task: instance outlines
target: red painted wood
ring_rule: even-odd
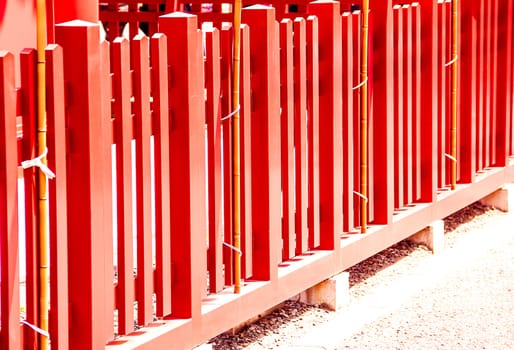
[[[476,160],[475,156],[476,150],[476,140],[477,106],[479,97],[477,94],[477,55],[478,31],[476,17],[479,15],[477,2],[473,1],[468,6],[461,6],[461,25],[459,35],[461,37],[460,44],[459,60],[458,62],[460,69],[459,81],[460,93],[460,100],[459,104],[461,113],[458,114],[458,138],[459,136],[458,160],[459,178],[461,182],[467,183],[471,183],[475,181]]]
[[[482,144],[484,128],[483,125],[484,116],[485,94],[484,74],[485,56],[484,52],[485,40],[485,0],[477,0],[476,4],[477,8],[476,20],[477,22],[477,34],[478,38],[477,45],[477,65],[476,96],[477,100],[476,109],[477,107],[476,116],[476,171],[480,171],[484,168],[483,155],[483,149]]]
[[[50,293],[49,332],[51,336],[51,343],[52,349],[69,349],[69,318],[68,257],[67,198],[67,181],[66,156],[67,152],[66,145],[67,141],[65,111],[65,97],[63,69],[63,51],[61,47],[56,45],[49,45],[46,51],[47,117],[47,128],[48,166],[57,176],[48,182],[49,204],[50,264],[51,287]]]
[[[453,20],[452,15],[452,7],[451,0],[446,0],[444,4],[444,8],[446,19],[446,39],[444,47],[445,52],[444,57],[445,57],[444,66],[446,78],[445,83],[444,92],[446,100],[445,109],[445,141],[444,148],[446,154],[451,154],[451,137],[452,115],[452,65],[447,65],[452,59],[452,24]],[[444,162],[445,176],[444,181],[447,187],[451,185],[451,172],[452,160],[446,155],[444,157]]]
[[[370,150],[373,154],[373,170],[370,174],[370,183],[374,183],[373,195],[369,198],[374,208],[374,224],[389,224],[392,220],[394,201],[393,191],[394,187],[394,168],[390,158],[394,151],[393,142],[394,135],[393,130],[394,115],[393,72],[393,17],[391,1],[371,0],[369,5],[373,10],[373,24],[370,36],[373,42],[372,61],[370,69],[372,76],[372,99],[370,111],[371,116],[369,126],[373,141],[369,143]]]
[[[39,246],[38,242],[39,232],[37,225],[39,218],[37,167],[32,167],[23,170],[24,189],[25,217],[25,263],[26,267],[25,276],[26,300],[26,320],[32,324],[39,324],[39,268]],[[37,155],[37,142],[36,138],[37,132],[37,85],[37,52],[33,49],[24,49],[20,54],[20,66],[22,110],[23,138],[21,159],[25,160],[34,159]],[[38,346],[39,338],[35,332],[27,327],[23,327],[24,346]]]
[[[18,237],[17,156],[16,119],[15,60],[13,55],[6,51],[0,51],[0,165],[0,217],[0,278],[2,282],[0,292],[0,344],[2,349],[9,350],[16,350],[20,348],[21,337],[19,324],[20,316],[19,275],[18,252],[19,246]]]
[[[510,155],[514,157],[514,68],[512,68],[511,71],[510,82],[511,80],[510,88],[509,92],[510,91],[509,95],[511,99],[510,102],[511,109],[510,110]],[[514,36],[513,34],[511,41],[511,51],[513,58],[514,56]],[[513,14],[514,12],[514,5],[513,3],[512,8],[512,9],[509,13]],[[512,22],[512,29],[514,32],[514,19]]]
[[[109,101],[110,95],[104,94],[102,68],[103,56],[98,43],[99,26],[79,21],[73,21],[56,26],[56,41],[63,47],[64,57],[64,78],[68,83],[69,102],[67,112],[69,140],[67,191],[73,194],[68,197],[68,249],[70,306],[71,310],[70,329],[70,349],[97,349],[103,346],[107,338],[111,337],[113,304],[111,299],[113,274],[112,259],[111,141],[110,114],[103,113],[104,103]]]
[[[394,132],[394,208],[399,209],[405,206],[404,199],[404,138],[404,80],[403,76],[404,72],[404,65],[403,14],[402,5],[396,5],[393,7],[394,43],[394,122],[393,126]]]
[[[497,87],[498,55],[497,49],[498,45],[498,0],[490,0],[491,12],[491,24],[490,22],[491,30],[490,46],[491,58],[490,88],[491,94],[490,99],[490,129],[491,129],[489,138],[490,156],[489,154],[490,162],[491,167],[496,164],[495,156],[497,135],[505,129],[497,129],[498,118],[502,118],[497,115]]]
[[[251,162],[252,158],[251,139],[251,87],[250,78],[251,74],[250,65],[250,31],[248,26],[243,24],[241,28],[240,76],[240,101],[241,109],[239,114],[240,118],[240,146],[241,150],[240,155],[241,172],[240,176],[241,196],[241,242],[242,254],[241,275],[243,279],[249,279],[253,274],[253,232],[252,219]]]
[[[412,22],[413,20],[412,47],[413,66],[412,75],[412,95],[413,141],[413,176],[413,202],[419,201],[421,194],[421,137],[421,110],[422,108],[421,83],[421,9],[419,3],[412,4]]]
[[[294,40],[294,128],[295,166],[296,201],[295,202],[295,221],[296,243],[295,251],[296,255],[300,255],[308,250],[308,226],[307,221],[308,199],[308,187],[307,130],[307,62],[306,21],[302,18],[296,18],[293,23]]]
[[[170,182],[169,143],[170,129],[168,91],[168,78],[167,39],[161,32],[153,35],[150,41],[151,59],[151,87],[153,100],[152,108],[154,146],[155,172],[155,237],[156,251],[155,256],[156,262],[154,284],[156,296],[156,316],[161,317],[171,314],[171,267],[169,226],[170,228]]]
[[[493,59],[492,46],[493,39],[492,20],[492,0],[485,0],[484,5],[484,65],[480,67],[484,72],[483,82],[484,84],[484,98],[482,128],[483,126],[483,133],[480,139],[482,151],[482,157],[483,167],[486,168],[491,165],[491,160],[490,158],[491,152],[490,148],[491,144],[490,134],[491,130],[492,93],[491,89],[492,75],[492,63]]]
[[[308,154],[308,224],[309,231],[308,246],[310,249],[318,247],[320,243],[320,227],[319,184],[320,180],[319,169],[319,71],[318,17],[314,16],[308,16],[306,24],[307,38],[307,106]]]
[[[227,119],[222,122],[223,148],[223,199],[224,207],[223,211],[224,219],[223,227],[224,237],[224,242],[233,245],[233,180],[232,154],[233,150],[232,141],[232,119]],[[232,40],[233,34],[231,26],[227,26],[221,29],[221,36],[220,40],[221,44],[221,103],[222,117],[231,113],[233,109],[232,104],[232,62],[233,58],[232,51]],[[224,245],[223,250],[223,259],[225,270],[225,285],[232,285],[234,281],[233,271],[234,251],[230,248]]]
[[[512,13],[512,0],[507,1],[495,2],[496,10],[496,46],[495,44],[496,56],[495,61],[496,73],[494,85],[495,96],[493,128],[495,137],[493,139],[493,164],[497,166],[505,166],[508,162],[510,138],[511,121],[512,95],[507,95],[510,88],[512,76],[512,49],[510,44],[512,41],[512,16],[507,15]]]
[[[135,299],[134,282],[133,234],[135,229],[133,225],[133,204],[132,181],[133,177],[132,170],[132,141],[133,137],[132,128],[133,124],[131,106],[132,86],[130,60],[130,49],[128,40],[118,37],[111,44],[113,99],[112,111],[114,120],[113,129],[114,141],[116,152],[116,188],[117,248],[117,268],[116,307],[118,311],[118,334],[130,334],[134,329],[134,303]]]
[[[209,238],[209,244],[207,262],[209,274],[209,288],[212,293],[220,292],[224,285],[222,259],[223,246],[222,235],[222,200],[221,153],[222,149],[221,144],[221,132],[220,79],[220,37],[218,29],[213,29],[205,32],[206,42],[205,82],[207,91],[206,108],[206,114],[208,151],[208,198],[209,204],[208,208],[209,222],[208,230]]]
[[[437,72],[438,80],[438,108],[437,131],[437,159],[438,165],[437,169],[438,179],[438,188],[441,189],[447,185],[446,158],[445,153],[450,153],[447,149],[447,140],[449,133],[449,128],[447,116],[448,114],[447,105],[450,101],[447,89],[447,80],[452,78],[448,75],[449,71],[445,64],[450,61],[447,50],[447,36],[451,36],[451,28],[447,28],[447,16],[451,14],[448,12],[445,0],[438,0],[437,8],[438,10],[438,36],[437,40],[438,54]]]
[[[369,139],[374,137],[372,124],[373,122],[372,95],[371,93],[374,89],[373,69],[370,69],[371,65],[374,60],[374,50],[373,35],[368,35],[368,91],[368,163],[368,179],[367,183],[368,187],[368,222],[372,222],[375,221],[375,217],[376,205],[370,205],[370,198],[375,198],[375,184],[373,178],[375,171],[374,149],[370,145]],[[375,24],[373,13],[370,9],[368,33],[373,33]]]
[[[293,22],[289,19],[283,19],[280,23],[280,101],[281,109],[280,122],[281,144],[282,204],[282,260],[290,260],[295,254],[295,233],[294,218],[295,208],[294,149],[294,96],[293,44]]]
[[[102,150],[107,155],[108,161],[105,172],[108,173],[108,181],[102,184],[99,188],[105,187],[105,205],[110,207],[106,213],[105,226],[111,228],[109,231],[110,236],[104,236],[103,247],[105,251],[105,264],[107,265],[103,279],[103,283],[108,287],[108,291],[104,297],[104,302],[105,306],[102,316],[108,322],[104,331],[104,343],[112,340],[114,332],[114,323],[108,321],[112,320],[114,305],[114,286],[113,284],[114,274],[110,272],[113,271],[113,222],[113,200],[112,175],[113,171],[112,166],[112,148],[113,138],[111,102],[112,90],[112,84],[110,70],[110,60],[109,43],[106,41],[100,41],[100,71],[99,78],[106,83],[100,84],[99,94],[104,98],[97,99],[100,106],[100,113],[106,119],[102,119],[103,124],[105,121],[105,135],[101,135],[102,145]]]
[[[253,5],[242,10],[242,21],[250,26],[251,71],[253,80],[251,80],[252,95],[252,113],[251,117],[252,141],[252,176],[252,217],[254,238],[253,265],[253,279],[274,281],[277,277],[277,268],[281,254],[279,240],[281,235],[280,208],[281,185],[280,152],[280,101],[278,97],[280,93],[280,89],[278,77],[280,73],[279,39],[278,25],[275,21],[275,9],[260,5]]]
[[[77,1],[57,0],[53,0],[54,15],[55,19],[55,23],[60,23],[77,19],[88,21],[93,23],[97,23],[99,19],[98,12],[98,3],[94,2]]]
[[[342,195],[343,205],[343,232],[351,232],[354,228],[354,171],[354,150],[359,148],[354,148],[354,130],[358,129],[354,124],[354,86],[358,85],[358,80],[354,81],[354,65],[358,65],[354,60],[353,23],[353,15],[349,12],[344,12],[341,17],[342,25],[342,74],[341,78],[342,84],[342,124],[343,164],[343,191]]]
[[[169,93],[171,124],[170,145],[170,165],[171,217],[170,221],[172,274],[172,315],[176,317],[195,318],[200,316],[201,299],[205,293],[206,279],[206,215],[205,170],[203,164],[205,164],[205,117],[202,44],[201,34],[197,29],[196,17],[187,14],[175,13],[160,17],[159,28],[168,38],[169,76],[174,77],[169,83]]]
[[[413,187],[413,109],[413,49],[412,45],[413,39],[413,30],[412,9],[410,5],[403,5],[402,9],[403,17],[403,131],[403,172],[402,176],[404,181],[403,198],[404,205],[408,205],[412,203],[413,199],[412,187]]]
[[[131,43],[131,65],[134,71],[133,76],[133,89],[134,102],[133,106],[134,122],[135,156],[136,179],[137,255],[136,300],[138,304],[138,324],[147,324],[153,321],[153,303],[152,299],[153,289],[152,234],[152,220],[151,171],[151,159],[150,140],[151,134],[150,103],[150,75],[148,58],[149,54],[149,38],[138,34]]]
[[[342,184],[342,107],[340,101],[342,92],[341,71],[342,62],[341,21],[339,3],[334,1],[316,1],[309,4],[308,10],[309,14],[316,15],[319,21],[319,84],[320,88],[319,97],[319,135],[320,203],[320,248],[325,249],[334,249],[339,241],[339,235],[343,232],[342,214],[342,195],[343,191]]]
[[[420,193],[420,201],[425,202],[432,202],[436,200],[437,178],[437,135],[437,107],[438,103],[437,90],[437,33],[438,29],[437,20],[437,5],[434,1],[428,0],[420,0],[421,22],[421,94],[423,97],[423,108],[421,108],[420,139],[421,151],[420,149],[421,161],[420,177],[422,178]]]
[[[360,193],[361,187],[361,164],[360,145],[361,135],[360,131],[361,89],[352,90],[353,122],[353,149],[355,150],[353,153],[353,190]],[[361,37],[362,31],[362,18],[360,9],[352,12],[352,59],[354,63],[353,65],[352,88],[358,85],[361,81],[361,77],[360,73],[361,65],[362,41]],[[353,195],[353,207],[354,221],[358,227],[360,226],[361,208],[361,198],[357,195]],[[373,152],[369,152],[370,157]],[[371,186],[374,181],[370,181]],[[369,175],[373,174],[368,172]],[[370,207],[373,208],[372,204]]]

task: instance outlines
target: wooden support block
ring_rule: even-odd
[[[341,272],[341,273],[321,282],[318,284],[304,291],[300,295],[300,301],[309,304],[321,305],[332,311],[339,310],[348,305],[349,301],[349,272]]]
[[[437,220],[422,230],[416,233],[407,239],[411,240],[410,241],[424,245],[431,250],[434,255],[444,250],[444,220]]]
[[[490,206],[505,212],[514,212],[514,184],[506,184],[501,188],[480,200],[480,203]]]

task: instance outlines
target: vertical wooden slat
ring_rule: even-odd
[[[224,221],[223,223],[224,241],[229,244],[233,244],[233,187],[232,154],[233,150],[232,141],[232,118],[222,121],[223,149],[223,201],[224,205],[223,209]],[[232,26],[224,26],[221,31],[221,105],[222,117],[232,113]],[[225,285],[232,285],[234,280],[233,271],[234,251],[226,245],[223,249],[223,259],[225,271]]]
[[[494,151],[493,158],[495,166],[505,166],[508,161],[510,142],[510,133],[512,121],[512,95],[510,89],[512,77],[512,46],[510,45],[513,37],[512,18],[509,14],[513,13],[513,0],[507,0],[496,3],[497,9],[497,58],[496,105],[494,129],[497,131],[493,140],[494,144]]]
[[[361,107],[360,103],[361,99],[361,88],[352,90],[353,100],[352,98],[352,103],[353,133],[353,190],[360,194],[361,181],[360,180],[361,169],[360,156],[360,139],[361,135],[360,130],[360,113]],[[360,84],[360,67],[362,48],[362,42],[361,38],[362,30],[362,18],[360,9],[352,12],[352,48],[353,52],[352,56],[354,64],[352,65],[353,71],[352,77],[353,81],[352,88]],[[353,195],[354,217],[354,223],[360,223],[361,206],[360,205],[362,198],[357,195]],[[370,185],[373,186],[371,181]]]
[[[19,323],[20,319],[19,278],[18,251],[19,247],[18,232],[17,158],[16,112],[16,100],[14,62],[14,56],[6,51],[0,51],[0,165],[0,223],[0,278],[1,282],[0,299],[0,345],[3,350],[19,350],[21,342],[21,337]]]
[[[222,290],[224,284],[223,277],[222,254],[223,250],[222,241],[222,221],[221,210],[222,202],[221,191],[222,187],[221,168],[221,118],[220,113],[221,109],[220,102],[220,43],[219,32],[216,28],[205,32],[206,40],[206,50],[205,74],[207,95],[206,104],[206,112],[208,152],[208,207],[209,223],[208,227],[209,241],[208,257],[207,262],[209,274],[209,288],[213,294]]]
[[[25,242],[26,246],[25,257],[25,280],[20,282],[25,282],[26,298],[26,321],[32,324],[39,324],[39,294],[38,290],[39,278],[38,263],[39,259],[38,230],[37,225],[39,214],[37,195],[36,166],[23,170],[25,200]],[[22,107],[23,132],[22,151],[22,160],[28,160],[36,157],[36,123],[37,119],[36,82],[36,68],[37,52],[33,49],[23,49],[20,55],[21,89],[23,102]],[[25,347],[38,346],[38,336],[34,331],[24,326],[23,333]]]
[[[354,48],[352,28],[353,28],[353,15],[349,12],[343,12],[342,17],[342,74],[341,78],[342,82],[342,129],[343,151],[343,216],[343,232],[351,232],[354,228],[354,175],[353,171],[354,167],[354,115],[354,92],[353,88],[358,84],[354,79],[354,66],[360,61],[354,61]]]
[[[372,8],[370,10],[368,20],[368,74],[368,87],[367,89],[368,95],[367,99],[368,119],[367,123],[368,127],[368,157],[367,168],[368,172],[367,176],[368,196],[368,204],[367,208],[368,222],[375,222],[375,217],[376,205],[370,205],[370,199],[375,198],[375,183],[373,177],[375,173],[375,159],[374,150],[369,140],[374,138],[373,118],[372,99],[372,93],[374,89],[374,70],[369,68],[374,60],[374,48],[373,35],[369,34],[374,32],[375,22]]]
[[[477,68],[477,50],[478,36],[476,16],[480,15],[479,14],[476,0],[461,5],[461,16],[460,43],[459,64],[461,73],[459,77],[460,97],[460,112],[458,120],[459,139],[458,160],[459,178],[461,182],[468,183],[474,182],[476,165],[476,160],[475,156],[476,148],[476,135],[477,107],[479,96],[477,96],[477,85],[476,80],[478,79]]]
[[[153,319],[153,302],[152,298],[153,290],[152,244],[151,179],[151,161],[150,140],[151,134],[150,101],[149,43],[149,38],[143,35],[137,35],[131,43],[131,61],[134,72],[133,77],[133,89],[134,103],[133,107],[134,125],[136,180],[137,244],[137,265],[136,298],[138,305],[138,324],[143,325],[150,323]]]
[[[132,129],[133,125],[130,100],[132,95],[131,82],[129,41],[118,36],[112,43],[112,64],[113,104],[112,109],[114,120],[113,131],[116,154],[116,188],[117,248],[117,271],[116,304],[118,311],[118,334],[130,334],[134,329],[134,303],[135,297],[134,293],[133,222],[132,165],[132,149],[131,144],[133,136]]]
[[[319,68],[318,20],[317,16],[309,16],[307,19],[307,109],[308,151],[308,226],[309,230],[308,247],[313,248],[318,247],[320,243],[320,217],[319,194],[319,181],[320,181],[319,168]]]
[[[451,174],[452,160],[447,156],[452,154],[451,148],[452,106],[452,66],[454,65],[449,63],[453,60],[452,53],[452,24],[453,20],[452,15],[452,0],[445,0],[444,4],[446,36],[444,45],[442,49],[444,50],[444,59],[443,66],[445,77],[445,84],[443,88],[445,99],[445,112],[444,121],[445,127],[444,131],[445,135],[444,140],[444,156],[443,160],[444,172],[444,186],[451,187]],[[459,69],[458,62],[457,64],[457,70]],[[457,112],[458,110],[458,104],[457,106]],[[457,140],[458,138],[458,132],[457,134]]]
[[[320,86],[319,105],[320,110],[319,129],[320,136],[319,141],[320,197],[320,246],[324,249],[335,249],[343,230],[342,217],[342,144],[342,107],[340,101],[342,94],[341,69],[342,63],[341,22],[339,2],[331,1],[316,1],[309,4],[308,13],[318,16],[319,22],[319,82]]]
[[[197,29],[197,17],[179,12],[159,17],[159,28],[168,37],[169,76],[173,77],[169,82],[169,96],[171,120],[170,149],[170,170],[171,212],[170,226],[171,238],[172,284],[172,315],[179,317],[199,317],[201,312],[201,301],[206,289],[206,225],[205,160],[205,116],[202,43],[201,33]]]
[[[278,27],[275,21],[275,12],[273,8],[260,5],[253,5],[242,10],[242,21],[250,26],[250,44],[252,64],[251,68],[253,79],[250,84],[253,92],[251,125],[252,131],[252,193],[252,213],[254,240],[254,251],[253,278],[261,280],[276,280],[278,271],[277,266],[280,259],[280,247],[279,240],[281,236],[280,211],[280,181],[281,177],[280,158],[280,104],[279,96],[280,88],[278,79],[280,60],[279,54]]]
[[[307,251],[308,247],[308,232],[307,219],[308,197],[308,179],[307,174],[308,170],[307,153],[307,73],[306,32],[306,23],[304,18],[296,18],[293,23],[294,37],[294,134],[295,160],[295,171],[296,197],[295,210],[296,254],[299,255]]]
[[[99,32],[99,25],[78,21],[71,21],[56,26],[56,42],[63,46],[64,58],[64,78],[68,83],[70,100],[67,111],[69,142],[67,187],[68,195],[68,245],[70,309],[70,349],[97,349],[104,346],[106,339],[113,336],[109,331],[112,327],[112,248],[111,149],[112,137],[110,125],[111,115],[104,112],[104,105],[110,98],[102,84],[106,84],[101,66],[103,58],[98,42]]]
[[[492,14],[492,0],[486,0],[484,4],[484,65],[480,68],[484,70],[484,75],[483,79],[484,85],[484,94],[483,117],[482,121],[483,133],[480,140],[482,149],[482,157],[483,167],[485,168],[490,166],[490,154],[491,156],[490,147],[491,120],[492,100],[491,82],[492,80],[492,48],[493,36],[492,21],[493,23]]]
[[[404,136],[403,138],[404,130],[404,100],[404,83],[403,76],[404,70],[403,55],[404,49],[403,44],[403,13],[401,4],[393,6],[394,30],[394,98],[394,160],[394,206],[396,210],[404,206],[404,173],[403,169],[404,165]]]
[[[421,131],[421,97],[421,26],[421,11],[419,3],[414,3],[412,6],[412,20],[413,24],[412,43],[412,55],[413,59],[412,82],[413,87],[412,92],[412,99],[413,137],[413,176],[413,202],[417,202],[420,198],[421,194]]]
[[[438,28],[439,28],[437,41],[438,55],[437,71],[438,81],[438,114],[437,133],[438,137],[437,146],[437,159],[438,165],[437,169],[438,181],[438,188],[442,188],[447,184],[446,169],[446,158],[447,126],[447,111],[446,107],[448,98],[447,93],[447,76],[448,68],[444,66],[449,60],[447,53],[447,35],[448,31],[447,24],[447,18],[448,14],[445,0],[438,0],[437,6],[438,10]]]
[[[421,151],[420,149],[421,164],[420,176],[422,180],[421,185],[420,201],[425,202],[432,202],[436,199],[437,181],[437,134],[437,105],[438,101],[437,94],[437,32],[438,28],[437,23],[437,4],[431,0],[420,0],[421,22],[421,82],[423,101],[423,108],[421,108],[420,139]]]
[[[393,17],[391,1],[375,0],[370,0],[370,6],[373,10],[373,25],[370,34],[373,44],[371,69],[372,81],[372,97],[370,128],[370,136],[373,135],[373,139],[370,138],[370,150],[373,154],[373,172],[370,172],[370,182],[374,183],[373,195],[369,199],[374,208],[374,218],[373,223],[380,224],[388,224],[392,222],[394,199],[393,193],[394,185],[394,168],[389,156],[394,152],[393,141],[394,102],[393,84]]]
[[[53,170],[57,177],[49,182],[49,216],[50,248],[50,273],[51,279],[50,297],[49,332],[51,336],[52,349],[64,350],[69,348],[69,306],[68,283],[68,257],[67,200],[67,195],[66,191],[67,181],[66,157],[67,151],[66,123],[65,118],[65,100],[63,66],[63,52],[60,46],[54,44],[47,46],[46,53],[47,100],[47,127],[48,167]]]
[[[161,33],[157,33],[152,36],[150,43],[151,57],[151,84],[153,101],[152,106],[153,131],[154,139],[155,179],[155,227],[156,261],[154,282],[156,297],[156,316],[161,317],[171,314],[171,276],[170,243],[170,190],[169,139],[170,132],[168,90],[168,75],[167,38]]]
[[[484,169],[483,152],[483,148],[482,144],[484,129],[484,119],[485,91],[484,74],[485,70],[484,66],[485,62],[484,45],[485,47],[485,0],[476,0],[477,4],[476,20],[477,22],[477,61],[476,96],[477,100],[476,109],[476,155],[476,171]]]
[[[104,342],[112,341],[114,334],[114,322],[112,322],[115,296],[113,286],[114,273],[113,260],[113,213],[113,200],[112,196],[113,192],[112,176],[113,172],[112,165],[113,156],[112,151],[113,138],[111,102],[112,98],[112,81],[110,71],[110,56],[109,43],[106,41],[100,41],[100,68],[99,77],[101,82],[99,91],[101,98],[97,101],[100,105],[100,113],[105,130],[101,137],[101,149],[96,152],[105,152],[108,163],[105,170],[108,174],[108,180],[100,186],[106,191],[104,201],[106,206],[109,206],[109,210],[104,213],[104,223],[109,229],[110,236],[104,237],[101,254],[106,257],[105,265],[106,265],[103,276],[103,284],[108,287],[107,291],[104,297],[104,311],[101,315],[107,322],[104,331]]]
[[[240,76],[240,101],[241,105],[240,116],[240,126],[241,168],[240,183],[241,181],[241,235],[242,261],[241,278],[250,278],[253,274],[253,237],[252,214],[251,171],[252,150],[251,145],[252,141],[251,136],[251,100],[250,77],[251,72],[250,63],[250,30],[248,26],[243,24],[241,28]]]
[[[402,176],[404,181],[403,198],[404,205],[412,204],[413,160],[413,108],[413,86],[412,82],[413,68],[413,51],[412,44],[413,32],[412,9],[410,5],[403,5],[402,9],[403,17],[403,106],[403,172]]]
[[[281,140],[281,163],[282,185],[282,260],[288,260],[295,255],[294,214],[295,207],[294,152],[294,108],[293,61],[293,34],[292,30],[293,24],[290,19],[283,19],[280,23],[280,96],[281,114],[280,118]]]
[[[491,11],[490,34],[490,65],[491,63],[490,72],[490,111],[489,109],[490,117],[489,124],[490,122],[489,151],[489,165],[492,166],[496,163],[495,157],[497,136],[500,133],[504,132],[504,125],[502,129],[497,129],[498,119],[501,118],[497,113],[497,82],[498,78],[497,74],[498,66],[498,59],[499,55],[497,50],[498,46],[498,0],[490,0]],[[505,3],[505,0],[501,1]],[[501,78],[505,80],[505,77]]]

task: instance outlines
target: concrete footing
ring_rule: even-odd
[[[444,220],[437,220],[422,230],[409,237],[409,240],[413,242],[425,245],[429,249],[435,254],[436,254],[444,250]]]
[[[300,294],[300,301],[312,305],[320,305],[330,310],[336,311],[341,309],[349,304],[349,272],[341,272],[341,273],[330,278],[306,290]]]
[[[480,204],[481,203],[485,205],[491,206],[499,210],[506,212],[514,212],[514,184],[506,184],[501,188],[480,200]]]

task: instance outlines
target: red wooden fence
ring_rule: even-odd
[[[56,43],[46,51],[48,163],[57,176],[49,182],[50,276],[50,336],[52,349],[181,349],[195,346],[276,304],[349,267],[514,180],[513,104],[514,72],[513,0],[478,0],[460,3],[457,190],[449,191],[449,145],[450,87],[450,2],[425,0],[410,4],[387,0],[371,0],[369,76],[369,189],[367,201],[371,219],[367,235],[359,235],[359,115],[360,12],[345,1],[300,2],[295,13],[283,2],[276,2],[278,10],[259,4],[243,9],[240,109],[241,125],[242,293],[233,294],[232,194],[231,26],[198,30],[202,20],[224,18],[216,1],[208,16],[176,13],[160,16],[156,25],[160,33],[99,43],[99,26],[77,20],[56,26]],[[38,326],[38,241],[35,167],[17,171],[21,161],[35,158],[36,64],[34,49],[20,53],[20,82],[15,82],[15,56],[0,50],[0,349],[36,349],[41,335],[28,325]],[[19,207],[18,192],[25,193]]]

